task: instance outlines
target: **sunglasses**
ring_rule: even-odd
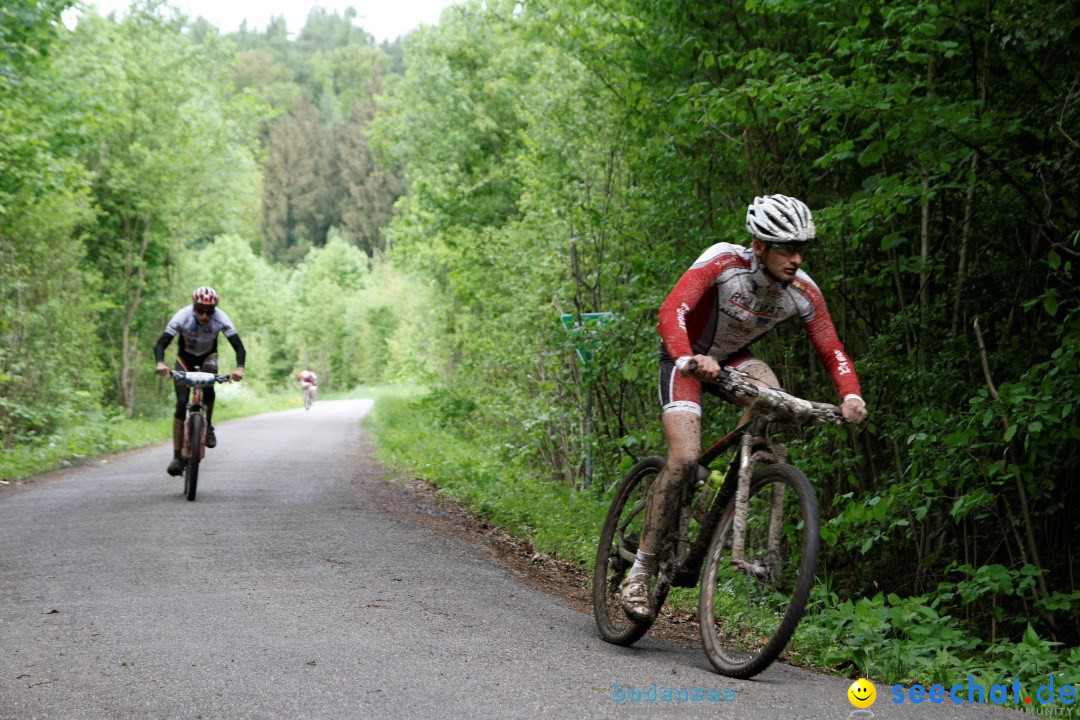
[[[194,313],[200,315],[212,315],[214,311],[214,307],[208,307],[195,305],[193,308]]]
[[[803,243],[766,243],[767,248],[774,250],[784,257],[790,257],[800,253],[804,258],[807,254],[807,246]]]

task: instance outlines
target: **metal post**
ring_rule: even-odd
[[[591,386],[586,389],[586,447],[585,470],[585,489],[591,488],[593,459],[592,456],[592,446],[591,439],[593,431],[592,391]]]

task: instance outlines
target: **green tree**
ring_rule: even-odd
[[[267,144],[267,160],[263,188],[263,256],[278,261],[295,262],[305,254],[309,248],[323,245],[328,224],[325,197],[331,190],[325,182],[328,166],[318,115],[311,103],[304,100],[291,112],[280,118],[271,128]]]
[[[349,340],[350,331],[348,317],[351,299],[368,284],[369,264],[366,256],[336,233],[332,233],[325,247],[312,249],[297,267],[290,284],[294,300],[292,317],[293,337],[298,349],[300,364],[314,370],[320,378],[320,384],[326,387],[349,388],[358,381],[352,361],[353,347]]]
[[[0,82],[7,85],[19,82],[21,75],[31,66],[47,55],[61,28],[60,18],[63,11],[75,3],[70,0],[9,0],[0,11]]]
[[[1052,549],[1065,543],[1080,437],[1072,417],[1076,341],[1067,296],[1077,244],[1075,45],[1077,22],[1067,3],[921,3],[853,4],[796,0],[719,5],[631,0],[599,4],[578,0],[536,0],[520,12],[509,5],[464,3],[447,10],[439,27],[415,33],[405,44],[406,75],[383,103],[372,133],[385,160],[405,167],[409,192],[389,230],[396,259],[435,276],[450,314],[445,329],[455,353],[447,384],[482,381],[491,401],[471,410],[470,427],[485,432],[484,446],[513,447],[566,482],[578,479],[582,388],[591,386],[599,399],[595,438],[605,482],[613,479],[620,456],[658,445],[653,394],[656,308],[677,277],[704,248],[719,240],[745,241],[741,217],[753,195],[782,192],[804,197],[814,209],[820,236],[806,267],[830,300],[832,316],[859,367],[874,418],[865,432],[822,436],[807,454],[829,516],[830,570],[838,589],[855,594],[876,586],[913,595],[994,575],[978,569],[1001,562],[1010,584],[995,586],[997,610],[962,609],[972,626],[1019,639],[1029,622],[1050,637],[1079,638],[1072,559]],[[792,330],[755,345],[755,352],[780,370],[783,385],[798,394],[819,397],[829,382],[804,337]],[[565,311],[615,310],[593,365],[582,370],[569,361],[570,342],[555,335],[553,297]],[[981,340],[970,321],[983,318]],[[959,596],[942,588],[941,603]]]
[[[394,205],[405,191],[400,171],[395,168],[387,169],[377,160],[369,147],[367,136],[367,118],[357,110],[337,131],[336,144],[341,180],[347,195],[341,203],[341,232],[347,240],[372,256],[385,250],[384,230],[392,220]]]
[[[252,161],[249,148],[255,119],[244,108],[229,106],[226,87],[211,73],[216,60],[213,46],[194,46],[183,33],[181,20],[164,18],[151,6],[134,8],[121,23],[93,17],[83,19],[58,66],[62,68],[59,82],[80,91],[59,96],[56,101],[85,108],[79,121],[65,128],[65,140],[92,174],[91,190],[99,216],[84,227],[89,261],[107,280],[103,287],[108,308],[101,314],[104,363],[115,372],[116,397],[128,413],[134,412],[139,378],[149,379],[145,366],[146,348],[164,324],[166,290],[186,244],[249,225]]]
[[[60,128],[76,119],[70,109],[50,113],[46,100],[56,91],[49,57],[67,41],[57,22],[65,3],[16,2],[0,9],[0,294],[5,299],[0,305],[0,447],[6,450],[16,443],[32,443],[96,410],[101,378],[95,358],[84,351],[94,344],[94,277],[81,273],[84,251],[75,228],[92,217],[84,170],[54,144]]]

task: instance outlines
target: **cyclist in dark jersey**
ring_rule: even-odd
[[[193,303],[177,311],[155,345],[156,372],[165,377],[170,376],[170,370],[164,361],[165,350],[174,337],[180,337],[175,366],[177,370],[218,373],[217,337],[219,333],[225,336],[235,351],[237,367],[230,377],[237,382],[243,378],[246,351],[229,317],[218,306],[219,296],[211,287],[202,286],[193,291]],[[174,456],[167,468],[168,473],[175,476],[183,473],[183,460],[181,454],[186,410],[190,389],[178,380],[175,384],[176,396],[173,431]],[[206,447],[216,447],[216,436],[211,421],[216,393],[213,387],[208,387],[203,394],[207,420]]]
[[[683,275],[660,308],[658,329],[661,336],[659,388],[663,427],[668,446],[667,464],[654,483],[636,561],[621,586],[622,607],[631,620],[647,620],[653,613],[648,601],[650,575],[655,574],[655,556],[661,535],[700,454],[701,381],[715,379],[725,365],[743,371],[758,385],[777,388],[780,384],[770,367],[746,351],[749,345],[776,326],[796,316],[802,319],[816,352],[825,365],[842,400],[841,411],[847,420],[860,423],[867,416],[855,369],[840,342],[818,287],[800,267],[808,243],[816,236],[809,208],[797,199],[782,195],[759,197],[748,207],[746,225],[752,241],[751,248],[721,242],[707,249]],[[697,362],[697,370],[690,371],[690,360]],[[742,399],[749,406],[753,399]]]

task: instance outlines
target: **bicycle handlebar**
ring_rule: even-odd
[[[815,402],[796,397],[778,389],[757,386],[747,379],[747,374],[730,367],[722,367],[720,376],[709,382],[719,386],[724,392],[737,398],[756,398],[752,412],[759,415],[770,415],[778,418],[796,421],[809,420],[822,423],[834,423],[846,420],[838,406],[827,403]],[[694,373],[699,366],[696,360],[691,359],[687,364],[687,370]]]
[[[231,382],[230,375],[226,374],[216,374],[204,372],[182,371],[171,370],[171,375],[174,380],[179,380],[192,387],[199,386],[201,387],[210,386],[216,383],[224,383]]]

